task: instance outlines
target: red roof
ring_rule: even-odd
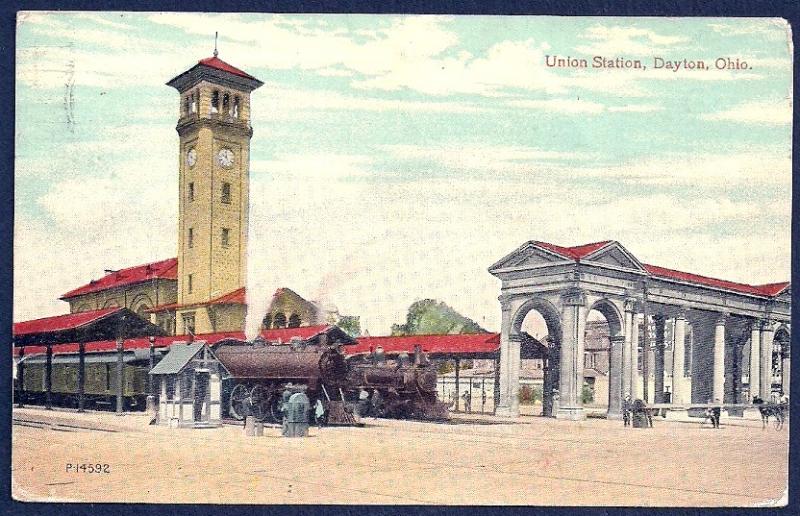
[[[164,260],[135,266],[123,269],[107,274],[100,279],[91,281],[87,284],[70,291],[62,295],[60,299],[66,299],[84,294],[95,292],[117,287],[129,285],[156,279],[169,279],[173,280],[177,279],[177,257]]]
[[[331,326],[325,325],[292,328],[263,330],[260,334],[265,340],[272,342],[280,341],[287,343],[295,336],[305,340],[323,332]],[[199,334],[194,337],[194,341],[206,341],[210,346],[226,338],[233,338],[242,340],[246,339],[244,332],[220,332],[209,334]],[[86,342],[85,352],[116,351],[116,341],[113,340]],[[178,335],[176,336],[158,336],[154,338],[154,347],[167,347],[176,342],[185,342],[189,340],[189,335]],[[128,350],[149,348],[149,337],[127,339],[123,340],[123,349]],[[78,353],[78,343],[52,345],[53,354],[66,353]],[[46,352],[46,346],[24,346],[24,354],[28,355]],[[14,347],[13,356],[19,356],[21,347]]]
[[[13,335],[20,335],[60,331],[77,328],[92,323],[118,311],[122,309],[118,307],[75,313],[37,319],[27,321],[19,322],[13,324]]]
[[[765,294],[771,296],[775,296],[781,294],[785,289],[789,287],[790,283],[788,282],[780,282],[776,283],[758,285],[757,288],[761,289]]]
[[[481,333],[477,334],[416,335],[396,336],[359,337],[356,344],[344,349],[349,354],[367,353],[381,345],[385,353],[395,353],[402,352],[413,353],[414,345],[421,345],[424,352],[429,353],[449,354],[462,353],[490,353],[495,352],[499,349],[500,341],[500,333]]]
[[[154,312],[159,312],[169,310],[173,310],[181,308],[212,305],[219,304],[246,304],[246,290],[244,286],[234,291],[230,292],[206,302],[190,303],[182,304],[174,303],[157,306],[147,311]]]
[[[730,290],[747,294],[762,296],[773,297],[779,294],[789,286],[789,282],[784,282],[761,285],[757,286],[713,278],[666,268],[654,265],[642,264],[646,271],[651,275],[656,277]],[[609,240],[604,241],[570,247],[564,247],[545,242],[535,241],[536,245],[549,250],[564,257],[578,261],[582,258],[613,242]]]
[[[787,282],[757,286],[708,277],[691,273],[684,272],[648,264],[643,264],[648,273],[657,277],[697,284],[749,294],[755,295],[772,297],[778,294],[790,284]]]
[[[610,243],[610,240],[570,247],[564,247],[545,242],[535,241],[534,243],[539,246],[547,249],[568,258],[578,260]]]
[[[236,75],[250,79],[257,80],[256,78],[222,60],[215,56],[207,58],[201,59],[198,64],[206,66],[227,72]]]

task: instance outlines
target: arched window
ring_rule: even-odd
[[[222,112],[226,114],[230,115],[230,96],[227,92],[223,94],[222,108]]]
[[[190,112],[190,96],[186,96],[184,100],[183,111],[184,116]]]
[[[213,90],[211,98],[211,114],[215,114],[219,112],[219,91],[217,90]]]
[[[235,118],[239,118],[240,98],[237,96],[235,96],[233,102],[232,112],[232,116]]]
[[[76,312],[85,312],[91,310],[91,307],[87,304],[82,304],[77,308]]]
[[[199,91],[191,94],[191,113],[195,113],[199,110],[197,108],[197,103],[199,99]]]
[[[273,328],[285,328],[287,323],[285,314],[279,312],[274,315],[273,322]]]
[[[291,328],[295,328],[300,327],[301,323],[301,319],[299,315],[297,314],[292,314],[289,318],[288,323],[288,327]]]
[[[151,307],[145,303],[143,303],[136,309],[135,313],[140,317],[146,320],[149,320],[150,316],[149,312],[148,311]]]
[[[265,329],[270,329],[272,326],[272,318],[271,314],[266,314],[262,321],[262,327]]]

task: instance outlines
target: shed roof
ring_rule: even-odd
[[[148,373],[152,375],[167,374],[177,374],[206,346],[205,342],[192,342],[194,343],[182,344],[173,343],[170,347],[170,350],[162,360]]]

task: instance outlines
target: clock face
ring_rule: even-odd
[[[187,151],[186,158],[186,162],[189,167],[193,167],[195,164],[197,160],[197,153],[196,149],[192,148],[191,148]]]
[[[234,154],[232,150],[227,148],[224,148],[219,151],[217,156],[219,164],[224,167],[229,167],[233,165],[234,161]]]

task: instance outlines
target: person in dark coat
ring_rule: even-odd
[[[246,428],[247,420],[248,416],[252,416],[253,414],[252,402],[249,396],[242,401],[241,406],[242,415],[243,419],[243,424]]]
[[[623,422],[625,427],[630,426],[631,422],[632,408],[632,400],[630,395],[626,395],[623,401],[622,409],[623,413]]]

